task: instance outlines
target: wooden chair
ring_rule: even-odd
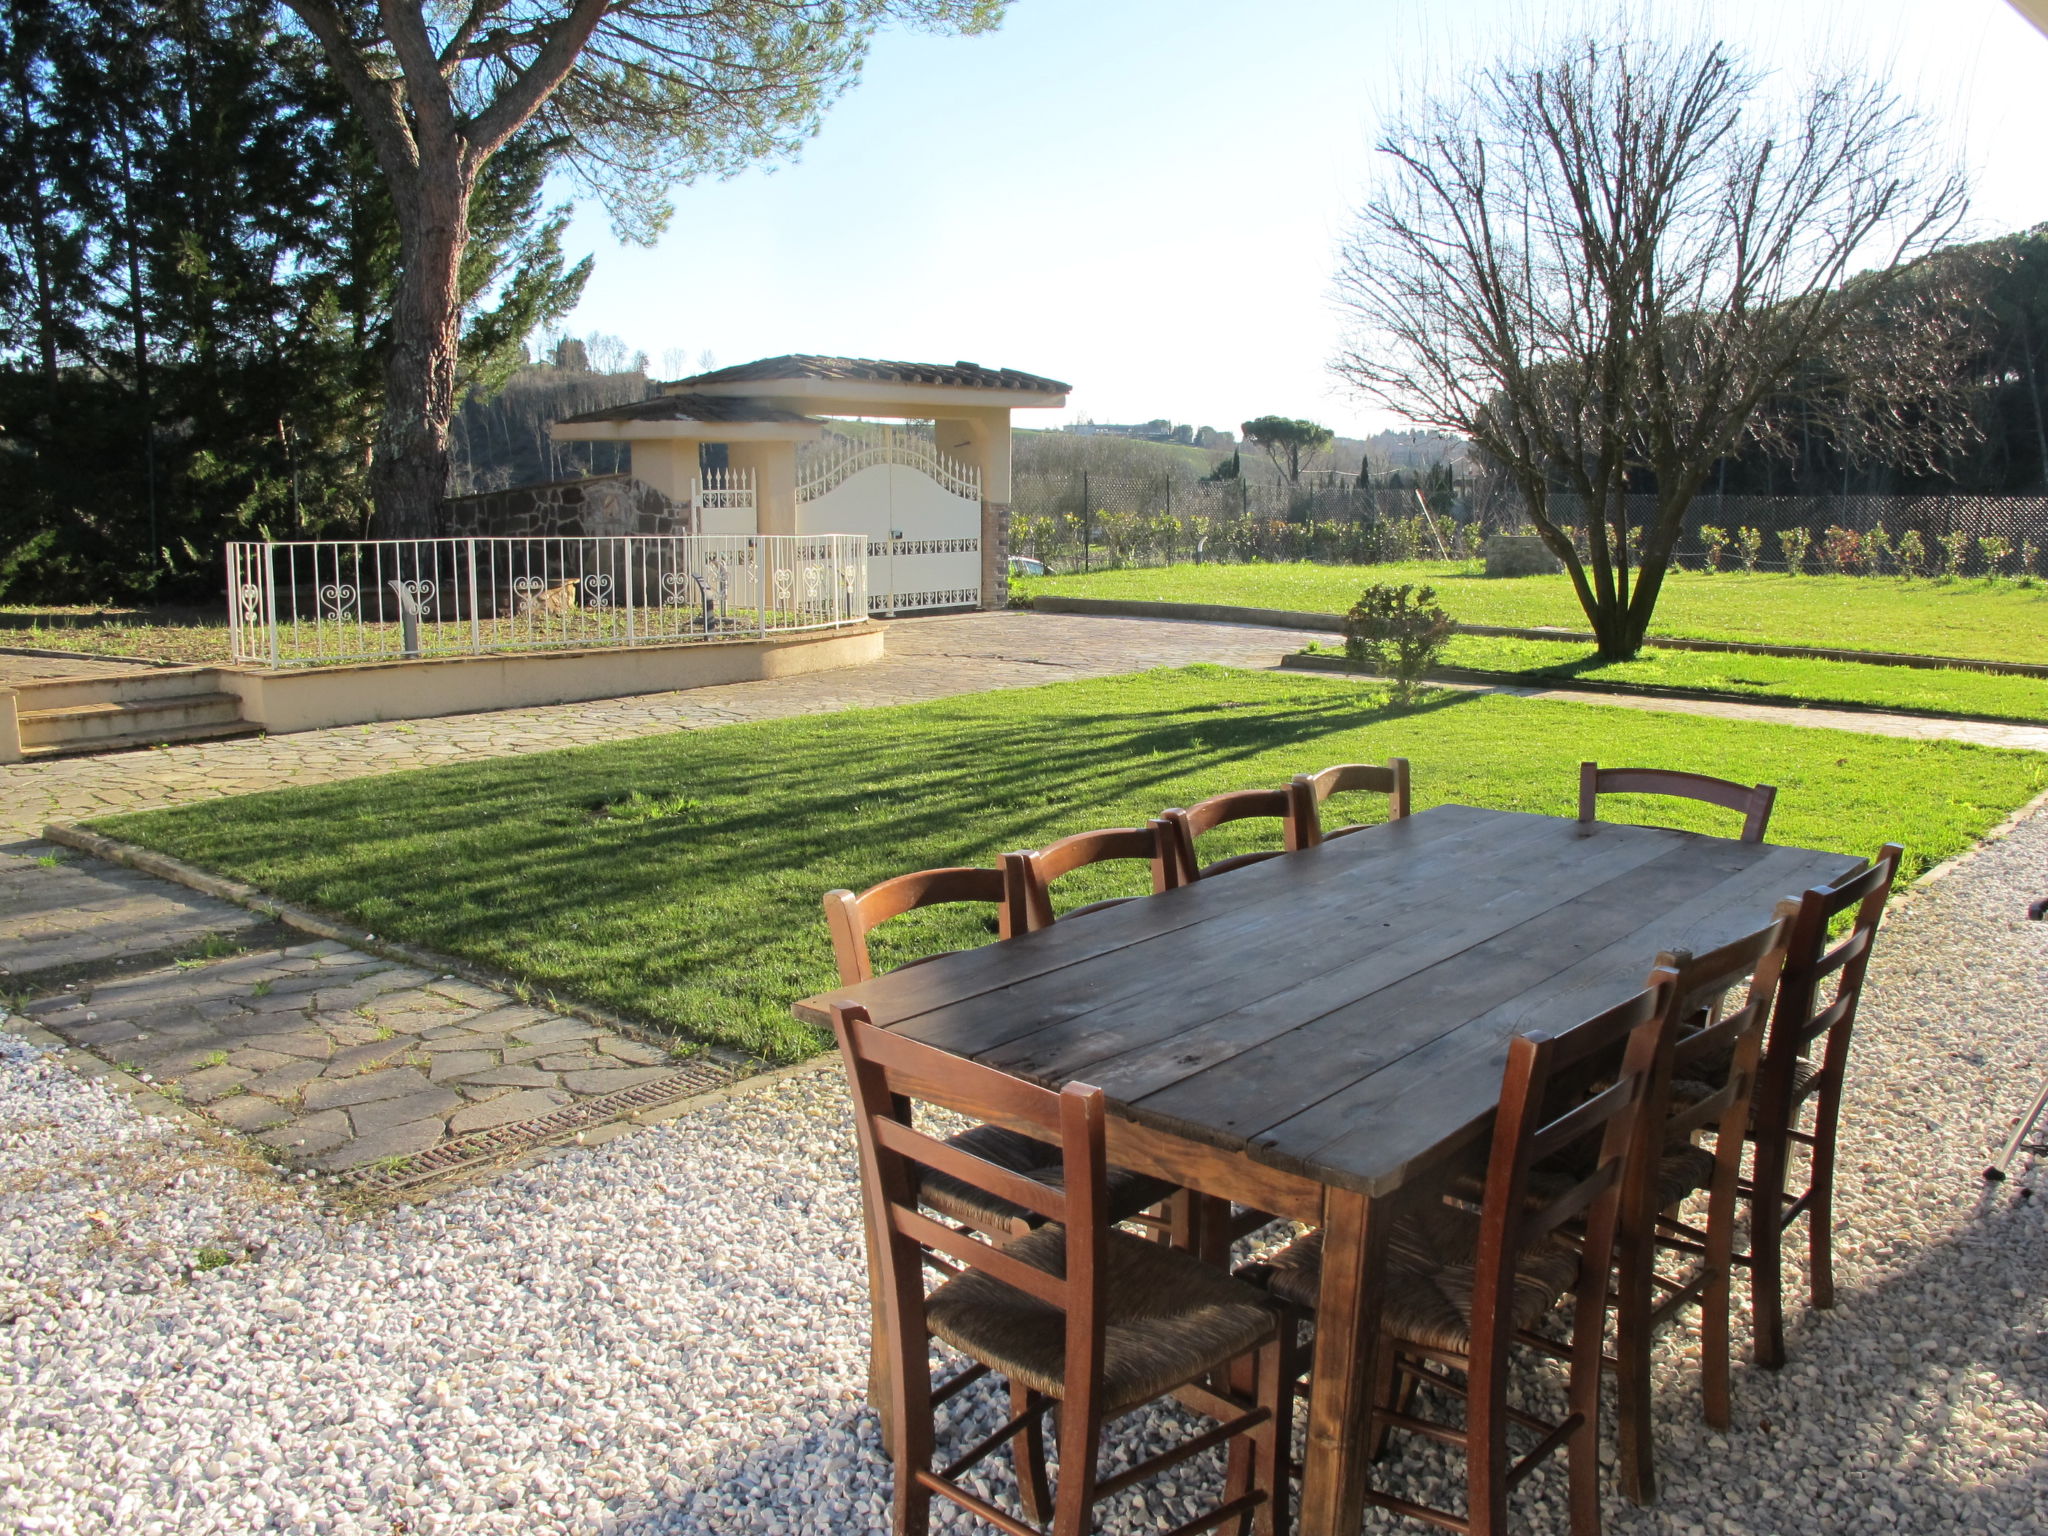
[[[1671,1028],[1669,980],[1557,1036],[1535,1034],[1512,1040],[1478,1215],[1446,1201],[1402,1217],[1389,1236],[1373,1419],[1376,1436],[1399,1429],[1462,1447],[1467,1452],[1468,1514],[1464,1517],[1368,1489],[1369,1503],[1475,1536],[1505,1536],[1509,1490],[1555,1449],[1567,1451],[1573,1536],[1595,1536],[1599,1528],[1598,1417],[1610,1259],[1630,1155],[1640,1138],[1661,1037]],[[1508,1405],[1508,1351],[1567,1294],[1574,1295],[1567,1416],[1553,1425]],[[1244,1272],[1295,1307],[1312,1312],[1320,1282],[1321,1234],[1317,1231]],[[1425,1382],[1465,1400],[1464,1428],[1423,1418],[1411,1411],[1415,1386]],[[1583,1171],[1534,1193],[1531,1176],[1538,1165],[1570,1162],[1581,1150]],[[1589,1095],[1552,1088],[1585,1080],[1596,1062],[1614,1080]],[[1517,1458],[1508,1443],[1510,1424],[1539,1436],[1534,1447]],[[1559,1230],[1576,1218],[1583,1236],[1575,1246]],[[1286,1376],[1298,1378],[1299,1352],[1291,1340]],[[1560,1096],[1568,1107],[1554,1112],[1544,1106]]]
[[[999,937],[1007,939],[1021,929],[1022,855],[1008,854],[999,869],[954,867],[916,872],[886,880],[858,895],[844,889],[827,892],[824,903],[842,984],[852,985],[874,976],[867,935],[882,923],[913,910],[952,903],[980,903],[995,907]],[[1039,1224],[1036,1212],[985,1196],[986,1192],[938,1173],[923,1181],[918,1192],[927,1205],[958,1222],[998,1235],[1021,1235]],[[999,1125],[976,1125],[949,1138],[956,1147],[978,1158],[1028,1177],[1058,1177],[1058,1148]],[[1112,1220],[1130,1219],[1175,1195],[1174,1185],[1119,1169],[1109,1171]],[[939,955],[925,955],[906,962],[899,970],[931,961]]]
[[[1788,954],[1758,1080],[1749,1136],[1754,1145],[1752,1180],[1742,1191],[1751,1201],[1751,1252],[1737,1261],[1750,1268],[1756,1360],[1773,1369],[1784,1363],[1782,1249],[1784,1233],[1803,1215],[1808,1219],[1811,1305],[1820,1310],[1833,1306],[1832,1203],[1838,1132],[1848,1053],[1860,998],[1875,939],[1903,853],[1900,844],[1886,844],[1867,864],[1830,886],[1813,888],[1778,909],[1790,922]],[[1806,1147],[1810,1161],[1806,1186],[1794,1197],[1787,1191],[1793,1147]],[[1849,931],[1830,943],[1833,919],[1854,909]],[[1810,1101],[1814,1107],[1811,1131],[1798,1129],[1802,1108]],[[1830,976],[1835,977],[1832,994],[1824,1004],[1820,995]]]
[[[1174,887],[1179,881],[1179,861],[1174,834],[1164,819],[1155,818],[1144,827],[1088,831],[1063,838],[1042,849],[1017,855],[1018,893],[1024,931],[1036,931],[1051,925],[1055,919],[1049,887],[1054,881],[1077,869],[1109,861],[1142,860],[1149,865],[1154,894]],[[1088,903],[1066,913],[1069,920],[1141,897],[1119,897]]]
[[[1769,785],[1749,786],[1700,774],[1671,770],[1634,768],[1602,769],[1592,762],[1582,762],[1578,816],[1580,835],[1590,835],[1596,822],[1595,806],[1598,795],[1610,793],[1641,793],[1671,796],[1701,801],[1745,813],[1739,840],[1755,844],[1763,842],[1777,790]]]
[[[1061,1536],[1090,1531],[1096,1502],[1213,1445],[1249,1443],[1251,1454],[1234,1457],[1219,1507],[1185,1532],[1252,1517],[1262,1531],[1285,1531],[1280,1317],[1259,1291],[1175,1249],[1137,1239],[1112,1228],[1106,1193],[1104,1095],[1077,1082],[1056,1093],[871,1026],[864,1009],[834,1005],[832,1017],[853,1093],[865,1192],[887,1328],[897,1536],[924,1536],[936,1493],[1009,1533],[1035,1530],[961,1485],[959,1474],[1010,1443],[1025,1517]],[[1062,1180],[1052,1183],[992,1165],[911,1128],[907,1106],[919,1100],[1015,1127],[1060,1149]],[[1216,1421],[1214,1427],[1108,1478],[1097,1470],[1103,1426],[1120,1416],[1168,1394]],[[920,1172],[925,1180],[940,1172],[1035,1213],[1046,1224],[1000,1247],[930,1218],[917,1209]],[[1013,1417],[942,1470],[934,1470],[934,1408],[991,1371],[1007,1380]],[[930,1340],[936,1336],[976,1362],[936,1388],[931,1381]],[[1047,1485],[1042,1421],[1049,1406],[1056,1413],[1061,1473],[1056,1491]],[[1207,1386],[1246,1357],[1255,1388],[1248,1396]],[[928,1264],[946,1278],[927,1296],[923,1271]]]
[[[1162,814],[1171,829],[1178,861],[1177,883],[1186,884],[1307,847],[1309,838],[1297,795],[1291,788],[1279,790],[1244,790],[1212,796],[1185,809],[1170,809]],[[1199,866],[1195,841],[1218,826],[1246,819],[1276,819],[1282,823],[1282,847],[1244,853]]]
[[[1762,929],[1699,957],[1683,951],[1660,953],[1649,975],[1650,986],[1668,985],[1676,1027],[1664,1032],[1653,1070],[1639,1142],[1632,1152],[1618,1227],[1616,1305],[1617,1425],[1623,1490],[1638,1505],[1656,1498],[1651,1398],[1651,1350],[1655,1331],[1689,1305],[1701,1308],[1701,1356],[1705,1418],[1717,1430],[1730,1424],[1730,1281],[1744,1130],[1749,1123],[1758,1062],[1785,958],[1788,923],[1781,917]],[[1674,1213],[1684,1200],[1702,1190],[1708,1192],[1704,1230],[1680,1226]],[[1698,1260],[1682,1279],[1658,1274],[1658,1251],[1691,1253]],[[1729,1010],[1724,1000],[1747,984],[1743,1005]],[[1714,1133],[1712,1151],[1694,1144],[1701,1131]]]
[[[1410,770],[1407,758],[1394,757],[1383,766],[1351,764],[1333,766],[1315,774],[1296,775],[1290,785],[1297,798],[1297,815],[1306,833],[1305,844],[1309,846],[1364,830],[1368,823],[1355,823],[1327,831],[1321,827],[1321,808],[1330,797],[1339,793],[1366,792],[1386,795],[1388,802],[1386,821],[1396,821],[1410,815]]]

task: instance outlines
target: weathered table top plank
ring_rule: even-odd
[[[1633,993],[1660,949],[1713,947],[1767,922],[1777,901],[1853,868],[1848,856],[1603,823],[1585,837],[1569,820],[1447,806],[1009,941],[956,954],[797,1004],[797,1016],[822,1022],[827,1000],[861,1001],[878,1023],[1053,1087],[1078,1077],[1104,1088],[1115,1111],[1174,1134],[1235,1150],[1324,1182],[1380,1195],[1486,1130],[1511,1036],[1566,1028]]]

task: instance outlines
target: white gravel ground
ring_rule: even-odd
[[[847,1532],[886,1528],[887,1470],[860,1399],[864,1296],[843,1088],[833,1074],[800,1077],[681,1122],[500,1176],[490,1184],[360,1222],[334,1218],[274,1175],[237,1163],[0,1036],[0,1529],[86,1533]],[[1838,1253],[1841,1303],[1832,1314],[1795,1313],[1791,1365],[1780,1375],[1737,1368],[1737,1429],[1722,1439],[1700,1424],[1689,1328],[1668,1335],[1659,1372],[1664,1503],[1644,1513],[1609,1498],[1609,1528],[1624,1533],[2048,1532],[2048,1197],[2022,1198],[2028,1176],[1991,1190],[1979,1171],[2048,1068],[2048,925],[2025,923],[2025,902],[2048,891],[2048,816],[2039,816],[1901,906],[1887,931],[1855,1058]],[[1104,1529],[1153,1532],[1184,1518],[1213,1486],[1213,1462],[1195,1461],[1150,1495],[1119,1501]],[[1542,1471],[1517,1496],[1528,1529],[1562,1532],[1561,1475]],[[1430,1448],[1407,1452],[1381,1474],[1429,1495],[1455,1469]],[[1133,1427],[1150,1441],[1173,1421],[1162,1414]],[[993,1424],[986,1399],[963,1412]]]

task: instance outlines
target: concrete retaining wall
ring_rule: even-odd
[[[275,734],[370,722],[458,714],[621,697],[788,676],[876,661],[885,653],[884,626],[863,624],[772,639],[396,661],[355,666],[268,670],[220,668],[219,687],[240,697],[243,718]]]

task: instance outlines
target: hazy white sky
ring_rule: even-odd
[[[1031,423],[1162,418],[1230,428],[1254,414],[1309,415],[1350,434],[1387,424],[1344,395],[1326,370],[1337,331],[1329,300],[1334,249],[1371,173],[1376,124],[1405,87],[1492,51],[1502,38],[1578,9],[1580,0],[1261,0],[1017,0],[999,32],[975,39],[883,36],[858,84],[798,162],[677,190],[677,218],[655,249],[618,246],[594,203],[578,210],[571,249],[596,252],[596,272],[568,330],[614,332],[661,363],[669,349],[711,350],[722,365],[791,351],[980,363],[1050,374],[1074,385],[1069,413],[1025,413]],[[2000,0],[1655,0],[1657,15],[1708,16],[1716,31],[1790,74],[1829,56],[1860,60],[1883,72],[1940,124],[1977,175],[1974,231],[1991,234],[2048,219],[2048,42]]]

